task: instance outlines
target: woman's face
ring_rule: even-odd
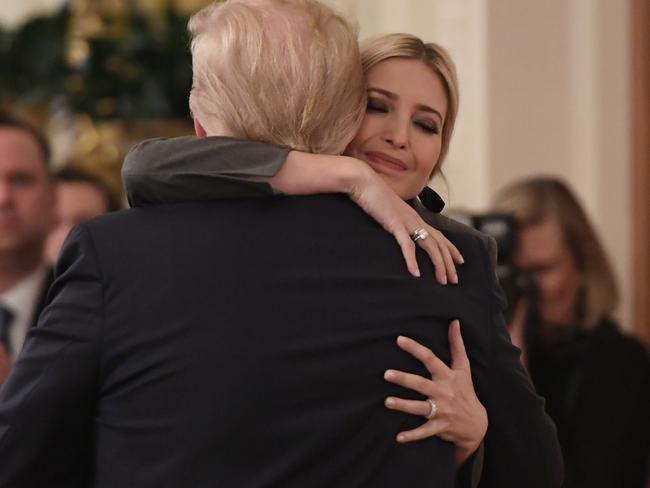
[[[442,142],[442,130],[447,110],[447,97],[441,77],[420,61],[406,58],[391,58],[378,63],[367,72],[368,107],[358,133],[347,148],[345,154],[363,160],[373,167],[400,197],[407,199],[417,196],[427,183],[439,158]]]
[[[537,307],[542,323],[547,326],[575,325],[576,317],[576,305],[582,285],[582,275],[569,248],[565,242],[560,224],[553,218],[546,218],[539,223],[524,227],[519,233],[518,249],[514,257],[514,264],[520,269],[531,274],[534,278],[538,293],[537,302]]]

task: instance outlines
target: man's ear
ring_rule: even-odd
[[[199,118],[194,118],[194,124],[195,132],[198,137],[206,137],[207,133],[203,127],[198,119]]]

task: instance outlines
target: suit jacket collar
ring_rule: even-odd
[[[427,186],[422,190],[418,196],[419,200],[423,206],[433,213],[439,213],[444,209],[445,203],[443,199],[433,190]],[[408,202],[413,206],[416,207],[417,199],[413,199]]]

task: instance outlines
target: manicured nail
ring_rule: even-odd
[[[457,274],[453,274],[451,278],[452,283],[454,284],[458,284],[458,276]]]
[[[394,373],[395,374],[393,370],[386,370],[384,374],[384,378],[386,379],[390,379],[394,377]]]
[[[395,401],[393,398],[389,397],[385,399],[385,405],[388,407],[392,407],[395,405]]]
[[[404,435],[400,434],[397,436],[397,440],[398,442],[402,442],[406,441],[406,437]]]

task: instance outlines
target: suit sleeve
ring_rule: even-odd
[[[484,442],[481,442],[478,448],[456,473],[455,488],[475,488],[478,486],[481,479],[484,462]]]
[[[144,141],[133,147],[126,156],[122,170],[122,179],[129,204],[133,207],[145,206],[149,204],[212,200],[226,198],[269,196],[274,192],[268,183],[250,180],[252,176],[274,176],[279,170],[286,159],[289,149],[261,143],[224,137],[181,137],[172,139],[155,139]]]
[[[496,244],[490,237],[487,241],[487,251],[484,255],[491,295],[491,362],[487,384],[481,393],[481,398],[488,413],[489,424],[485,440],[484,469],[480,488],[526,487],[553,488],[562,486],[563,470],[561,453],[554,424],[545,412],[543,399],[536,394],[534,387],[520,360],[520,351],[511,342],[503,316],[506,301],[495,274]]]
[[[47,304],[36,327],[30,330],[24,346],[0,395],[0,485],[4,488],[71,487],[88,486],[89,466],[92,466],[92,437],[100,362],[100,341],[102,325],[102,284],[93,246],[86,230],[77,226],[67,240],[55,271],[55,280],[48,296]]]

